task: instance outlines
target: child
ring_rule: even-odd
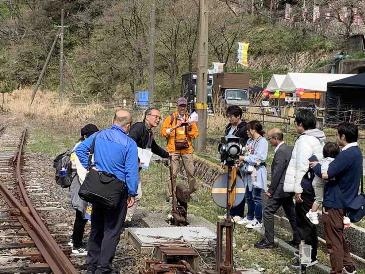
[[[318,215],[318,210],[322,203],[323,202],[324,184],[327,180],[325,179],[327,176],[327,172],[329,165],[340,152],[340,148],[337,144],[332,142],[327,142],[323,148],[323,158],[320,162],[321,166],[321,172],[324,178],[322,179],[316,176],[313,180],[313,185],[315,192],[316,198],[315,196],[315,201],[312,206],[312,207],[306,215],[312,223],[316,225],[319,224]],[[344,216],[344,222],[345,226],[348,226],[350,222],[349,223],[348,217]]]

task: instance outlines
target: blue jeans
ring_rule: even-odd
[[[251,220],[255,219],[254,218],[261,223],[262,219],[262,199],[261,194],[262,196],[263,189],[255,187],[253,187],[252,192],[248,191],[248,189],[246,189],[246,198],[248,207],[247,218],[247,219]]]

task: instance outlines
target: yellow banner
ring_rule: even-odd
[[[248,66],[248,53],[249,43],[243,43],[242,54],[242,65],[247,66]]]

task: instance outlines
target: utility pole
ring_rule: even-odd
[[[33,103],[36,93],[40,85],[44,75],[49,62],[54,49],[57,41],[59,37],[60,31],[59,29],[58,31],[53,42],[50,50],[47,56],[45,63],[39,76],[36,84],[33,89],[31,99],[30,105]]]
[[[63,100],[64,94],[64,54],[63,50],[64,34],[64,9],[62,9],[61,12],[61,17],[60,36],[60,62],[59,66],[60,72],[60,80],[59,93],[60,100]]]
[[[152,0],[152,3],[150,13],[150,34],[149,55],[149,100],[150,104],[153,103],[153,97],[155,86],[155,27],[156,21],[155,16],[156,4],[155,0]]]
[[[201,151],[205,150],[206,146],[207,126],[207,94],[208,62],[208,0],[200,0],[199,11],[199,36],[198,59],[198,75],[197,96],[196,109],[199,117],[198,121],[199,135],[197,145],[197,151]]]

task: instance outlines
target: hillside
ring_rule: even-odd
[[[149,34],[151,0],[102,0],[48,1],[34,0],[32,1],[1,1],[0,6],[0,92],[6,92],[20,86],[27,86],[35,84],[57,33],[60,22],[61,9],[65,9],[65,26],[64,43],[66,90],[70,96],[94,97],[110,99],[122,95],[132,97],[135,90],[148,88]],[[303,19],[300,15],[303,8],[302,1],[274,1],[275,6],[270,6],[267,1],[253,1],[254,5],[248,5],[243,1],[231,1],[211,0],[209,4],[209,62],[224,62],[228,71],[249,70],[252,74],[252,84],[259,84],[268,81],[272,73],[283,73],[289,71],[311,71],[329,61],[337,50],[341,50],[341,41],[349,34],[347,25],[337,20],[330,24],[319,20],[313,25],[310,16]],[[156,2],[156,34],[155,39],[156,99],[174,98],[180,91],[180,75],[197,67],[197,52],[198,0],[162,0]],[[42,86],[54,90],[58,89],[59,73],[59,60],[60,44],[57,40]],[[243,68],[236,64],[236,51],[239,40],[249,42],[249,68]],[[289,2],[292,8],[290,17],[286,20],[285,10]],[[348,5],[361,5],[356,2],[348,1]],[[338,1],[332,1],[334,9]],[[329,26],[336,26],[336,32]]]

